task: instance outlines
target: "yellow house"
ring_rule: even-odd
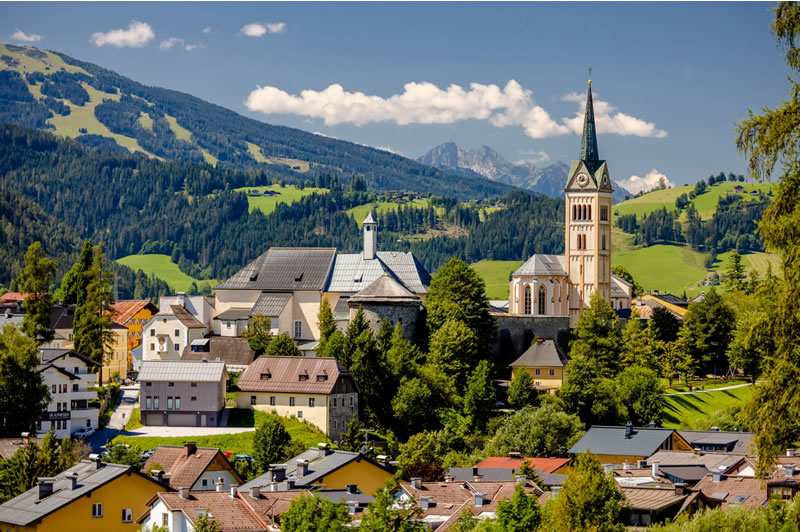
[[[356,485],[363,493],[373,494],[393,476],[387,464],[374,462],[360,453],[332,449],[326,444],[322,443],[316,448],[311,448],[280,466],[274,467],[266,473],[245,484],[241,488],[242,492],[256,486],[263,491],[281,491],[299,489],[309,489],[313,486],[323,486],[327,490],[345,490],[349,486]]]
[[[261,356],[250,364],[237,381],[237,407],[272,412],[285,417],[295,416],[316,426],[332,440],[339,440],[350,421],[357,418],[358,406],[358,390],[351,372],[331,357]]]
[[[106,463],[95,460],[84,460],[53,478],[38,478],[38,485],[0,506],[0,530],[7,532],[33,531],[40,532],[60,532],[78,530],[85,532],[136,531],[139,527],[135,519],[147,510],[147,503],[157,492],[169,491],[167,487],[140,473],[132,466]]]
[[[127,357],[129,362],[132,362],[132,350],[142,344],[142,336],[143,326],[159,311],[158,307],[148,300],[121,300],[115,302],[112,306],[113,311],[111,317],[114,322],[127,328],[128,332],[127,339]]]
[[[561,352],[553,340],[546,340],[538,339],[517,359],[511,363],[512,379],[520,371],[528,371],[533,379],[535,387],[539,390],[553,393],[563,385],[566,375],[565,369],[569,361],[568,356]]]
[[[128,330],[125,326],[112,322],[111,331],[112,337],[112,341],[107,349],[107,353],[103,360],[102,373],[101,377],[104,384],[110,382],[115,375],[120,379],[125,379],[128,369]]]

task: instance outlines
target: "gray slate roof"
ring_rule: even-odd
[[[233,307],[224,311],[214,318],[222,321],[226,321],[249,320],[251,313],[251,308],[243,308]]]
[[[138,381],[160,381],[183,382],[218,382],[225,378],[226,366],[224,362],[211,361],[207,362],[183,361],[165,361],[150,360],[141,362],[141,367],[138,377]]]
[[[705,431],[684,430],[678,431],[681,436],[694,447],[700,448],[704,445],[727,445],[733,447],[729,454],[742,455],[754,454],[755,450],[750,446],[754,435],[750,432],[738,431]]]
[[[570,454],[579,454],[588,450],[594,454],[618,455],[623,456],[641,456],[648,457],[659,450],[660,446],[676,431],[673,429],[663,428],[633,427],[633,435],[629,438],[625,437],[626,426],[592,426],[580,440],[569,449]]]
[[[401,284],[412,293],[417,294],[427,293],[430,282],[430,275],[410,252],[377,252],[374,260],[364,260],[361,253],[353,254],[337,254],[335,264],[327,290],[329,292],[355,293],[363,289],[386,273],[390,274]]]
[[[371,283],[353,296],[349,298],[348,305],[353,306],[368,303],[402,303],[421,304],[421,299],[413,293],[408,290],[387,273],[384,273],[376,280]]]
[[[564,255],[534,254],[513,273],[513,275],[535,275],[558,276],[567,276],[564,264]]]
[[[565,367],[569,361],[569,357],[563,353],[556,345],[553,340],[542,340],[534,343],[516,360],[509,365],[513,367]]]
[[[287,293],[262,293],[251,309],[250,314],[254,316],[259,314],[268,317],[278,317],[289,302],[291,298],[291,294]]]
[[[284,248],[272,247],[230,278],[217,285],[216,290],[227,289],[238,289],[272,291],[323,290],[329,277],[336,253],[335,248]]]
[[[136,469],[131,466],[118,464],[102,463],[98,469],[93,461],[85,460],[55,476],[54,492],[40,501],[38,497],[38,486],[26,491],[15,498],[0,505],[0,522],[23,526],[30,524],[44,517],[66,505],[86,495],[110,481]],[[71,489],[71,480],[67,479],[65,475],[73,472],[78,474],[78,481],[75,489]]]
[[[744,458],[743,456],[723,453],[700,453],[689,451],[658,451],[647,459],[648,464],[658,463],[660,467],[674,465],[698,465],[706,467],[710,471],[719,471],[720,467],[724,467],[726,471],[741,462]]]

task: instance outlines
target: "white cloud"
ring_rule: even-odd
[[[466,88],[453,83],[445,89],[428,82],[410,82],[405,84],[403,92],[386,97],[346,91],[340,84],[333,84],[320,91],[308,89],[294,95],[272,86],[259,87],[250,93],[244,103],[249,109],[267,114],[280,113],[323,119],[326,125],[349,123],[359,125],[375,122],[393,122],[400,125],[417,124],[450,124],[464,120],[484,120],[497,127],[521,126],[526,135],[536,139],[582,132],[583,111],[573,118],[553,119],[546,109],[536,103],[531,92],[512,79],[503,87],[493,84],[472,83]],[[641,136],[664,137],[667,133],[657,129],[653,124],[619,112],[606,101],[594,101],[599,132]],[[563,98],[568,101],[578,101],[571,93]]]
[[[374,146],[374,148],[380,150],[388,152],[397,155],[404,156],[404,153],[398,150],[396,150],[390,147],[384,146]]]
[[[144,47],[151,41],[155,39],[155,34],[149,24],[133,20],[130,24],[127,29],[117,29],[106,32],[97,32],[92,35],[89,41],[99,47],[105,45],[110,45],[121,48],[124,47]]]
[[[659,185],[663,178],[666,187],[672,187],[673,183],[668,179],[666,175],[653,168],[650,172],[643,177],[635,176],[631,176],[629,179],[615,182],[630,192],[634,194],[651,190]]]
[[[668,132],[657,128],[654,124],[618,111],[617,108],[607,102],[593,97],[593,106],[598,133],[610,133],[643,137],[665,138]],[[586,94],[572,92],[563,96],[561,100],[576,102],[579,106],[572,118],[563,118],[562,121],[575,133],[582,133],[585,113]]]
[[[38,34],[28,34],[18,28],[10,37],[10,39],[16,41],[29,42],[27,43],[39,42],[42,38],[42,36]]]
[[[240,31],[244,35],[250,37],[261,37],[267,33],[274,34],[282,33],[286,27],[286,23],[281,22],[279,23],[251,23],[243,26]]]
[[[546,163],[550,161],[550,157],[548,153],[544,151],[524,150],[520,152],[521,159],[517,160],[515,164],[519,165],[528,163],[536,165]]]
[[[192,51],[198,49],[204,49],[204,46],[201,44],[188,44],[183,47],[187,51]]]
[[[184,39],[176,37],[170,37],[170,38],[161,42],[159,46],[160,50],[169,50],[176,46],[180,47],[187,51],[191,51],[205,48],[200,44],[185,44]]]
[[[212,32],[213,31],[211,26],[206,26],[202,31],[202,33],[207,34]]]

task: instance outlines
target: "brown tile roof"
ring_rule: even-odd
[[[123,325],[136,314],[144,308],[149,308],[152,314],[156,314],[158,311],[158,307],[148,300],[121,300],[112,304],[112,320],[116,323]]]
[[[694,490],[702,492],[705,497],[720,501],[723,508],[729,505],[739,495],[747,498],[738,504],[742,506],[749,507],[760,507],[765,505],[768,499],[767,495],[766,486],[762,479],[752,477],[732,476],[725,476],[724,474],[719,482],[713,482],[713,475],[709,474],[696,485]]]
[[[181,323],[187,327],[192,328],[207,328],[204,324],[198,320],[189,312],[183,307],[179,305],[171,305],[170,308],[171,312]]]
[[[634,510],[660,511],[683,502],[687,498],[688,494],[677,495],[675,489],[642,487],[632,488],[624,487],[620,489],[624,496],[625,500],[624,505]]]
[[[239,491],[239,498],[246,503],[252,512],[256,514],[259,518],[268,523],[272,523],[274,516],[278,522],[281,514],[287,511],[292,501],[296,498],[304,495],[308,495],[308,492],[297,490],[292,491],[284,491],[266,492],[260,493],[259,498],[251,498],[249,492]]]
[[[156,464],[160,465],[164,472],[170,474],[170,487],[177,489],[181,487],[191,487],[219,453],[222,457],[219,448],[209,448],[197,447],[195,451],[187,456],[187,446],[174,446],[160,445],[145,463],[142,468],[143,473],[149,470]],[[231,468],[230,472],[242,483],[236,472]]]
[[[192,351],[192,346],[188,345],[183,349],[181,360],[197,361],[205,359],[211,361],[219,360],[224,362],[229,366],[245,366],[251,364],[256,357],[256,354],[250,347],[247,339],[238,337],[227,337],[216,336],[207,338],[209,351]]]
[[[569,462],[569,458],[525,458],[495,457],[489,457],[474,466],[480,468],[502,468],[519,469],[526,460],[532,468],[540,470],[543,473],[552,473]]]
[[[26,445],[21,437],[16,437],[14,438],[0,438],[0,458],[5,459],[11,458],[17,451]],[[41,440],[41,438],[32,438],[32,441],[38,444]]]
[[[282,392],[327,394],[331,393],[336,383],[340,377],[353,378],[350,371],[333,358],[324,357],[260,356],[239,376],[237,384],[239,390],[249,392]],[[300,375],[308,378],[301,380]]]

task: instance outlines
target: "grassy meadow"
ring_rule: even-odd
[[[690,428],[702,420],[711,416],[714,412],[727,409],[732,406],[740,406],[751,398],[753,391],[752,385],[728,390],[702,392],[690,395],[676,395],[672,394],[665,396],[665,408],[662,426],[670,428]]]
[[[277,205],[281,203],[292,203],[301,199],[314,193],[327,193],[328,189],[309,187],[301,190],[294,186],[290,185],[283,187],[278,184],[265,186],[244,187],[235,189],[237,191],[247,193],[252,190],[258,190],[261,194],[266,190],[271,190],[279,193],[273,196],[248,196],[249,209],[251,212],[255,210],[261,210],[266,216],[274,211]]]
[[[162,254],[156,254],[140,255],[131,255],[115,260],[119,263],[129,267],[135,271],[141,269],[147,275],[155,274],[159,278],[165,281],[173,291],[179,291],[188,292],[193,281],[199,286],[202,283],[207,283],[213,288],[219,282],[216,280],[200,280],[192,278],[180,270],[177,264],[173,263],[170,256]]]
[[[508,299],[509,281],[510,274],[522,265],[524,261],[482,260],[471,265],[483,279],[486,284],[486,291],[488,299],[503,300]]]

